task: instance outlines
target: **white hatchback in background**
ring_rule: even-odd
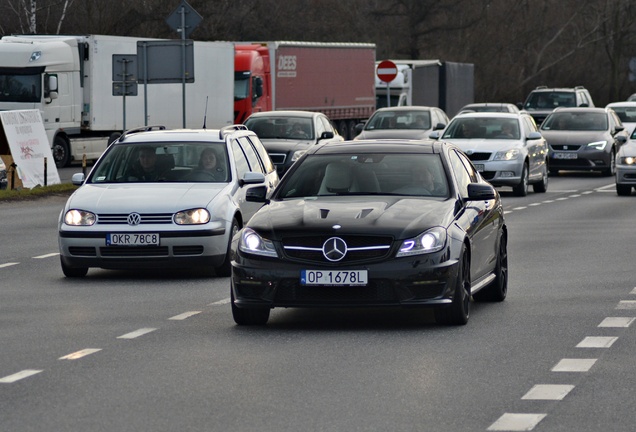
[[[435,132],[430,137],[454,144],[464,151],[485,180],[496,186],[510,186],[516,196],[526,196],[531,183],[535,192],[546,192],[548,185],[548,155],[549,149],[546,141],[538,130],[536,124],[531,116],[525,113],[479,112],[459,114],[453,118],[442,134]]]
[[[90,267],[112,269],[167,268],[201,267],[213,271],[219,276],[229,276],[231,268],[228,250],[233,236],[262,205],[246,200],[253,188],[272,189],[278,184],[279,179],[275,168],[258,137],[243,126],[229,126],[220,130],[166,130],[161,127],[150,127],[127,132],[111,145],[96,163],[86,179],[82,173],[73,175],[73,183],[81,185],[69,198],[59,217],[58,238],[62,271],[66,277],[84,277]],[[146,163],[148,158],[152,159],[154,168],[150,170]]]
[[[631,135],[636,127],[636,101],[623,101],[621,102],[614,102],[607,105],[606,108],[610,108],[614,110],[620,119],[627,132]]]

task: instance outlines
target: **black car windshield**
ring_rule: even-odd
[[[116,143],[111,146],[92,171],[86,183],[130,183],[156,181],[167,182],[226,182],[230,180],[227,150],[225,143],[187,142],[170,142],[168,143],[136,143],[132,144]]]
[[[457,117],[451,122],[443,134],[443,138],[452,139],[520,139],[519,123],[517,119],[513,117],[471,117],[461,118]]]
[[[541,129],[546,131],[553,130],[580,131],[603,131],[608,129],[608,122],[606,113],[582,112],[554,112],[545,120],[541,126]]]
[[[295,117],[283,116],[273,117],[252,117],[245,122],[245,126],[249,129],[255,132],[260,139],[288,139],[313,140],[315,136],[312,119],[308,117]]]
[[[378,111],[371,117],[365,126],[365,130],[394,129],[422,129],[426,130],[431,128],[431,117],[429,111],[419,110],[406,110],[392,111]]]
[[[368,154],[310,155],[298,163],[301,164],[286,176],[277,195],[281,199],[342,195],[394,195],[447,197],[449,192],[447,179],[439,154]]]

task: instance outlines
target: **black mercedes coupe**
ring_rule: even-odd
[[[275,190],[267,197],[265,187],[251,188],[247,200],[265,204],[232,239],[231,307],[234,320],[238,325],[262,325],[267,323],[272,307],[318,308],[352,307],[433,307],[436,320],[440,324],[463,325],[469,321],[470,300],[498,302],[505,299],[508,285],[507,232],[503,210],[498,192],[482,178],[462,151],[453,145],[439,141],[378,140],[340,142],[313,147],[295,163]]]

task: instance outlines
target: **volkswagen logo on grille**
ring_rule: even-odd
[[[139,225],[141,221],[141,216],[137,213],[132,213],[128,215],[127,219],[127,223],[134,226]]]
[[[323,254],[328,261],[336,262],[342,260],[345,256],[347,252],[347,247],[346,242],[342,239],[338,237],[333,237],[324,242],[322,249]]]

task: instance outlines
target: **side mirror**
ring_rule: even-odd
[[[263,93],[263,81],[262,77],[254,77],[253,80],[253,97],[252,97],[254,100],[259,98],[262,97]]]
[[[541,139],[542,137],[542,135],[538,132],[532,132],[528,135],[527,140],[534,140]]]
[[[440,132],[438,131],[434,131],[429,134],[429,138],[434,140],[438,140],[440,137]]]
[[[364,127],[365,123],[359,123],[355,125],[355,131],[356,135],[360,134],[362,131]]]
[[[239,186],[243,187],[241,186],[252,184],[258,184],[263,183],[265,182],[265,178],[264,174],[255,172],[248,172],[244,174],[243,178],[239,180]]]
[[[496,198],[496,192],[494,187],[488,184],[480,183],[470,183],[468,186],[468,200],[491,200]]]
[[[330,131],[324,131],[319,138],[319,140],[330,139],[334,138],[334,133]]]
[[[58,98],[58,80],[56,75],[51,75],[45,74],[45,86],[44,97],[52,100]]]
[[[627,137],[623,136],[624,135],[620,135],[616,137],[616,138],[620,145],[625,144],[627,141]]]
[[[445,128],[446,126],[446,125],[440,122],[441,123],[437,123],[433,129],[434,130],[441,130]]]
[[[71,182],[73,185],[80,186],[84,183],[85,179],[85,174],[83,173],[76,173],[72,175]]]
[[[267,193],[267,186],[255,186],[257,187],[248,188],[246,192],[246,201],[251,202],[255,202],[264,203],[268,200],[266,199]]]

